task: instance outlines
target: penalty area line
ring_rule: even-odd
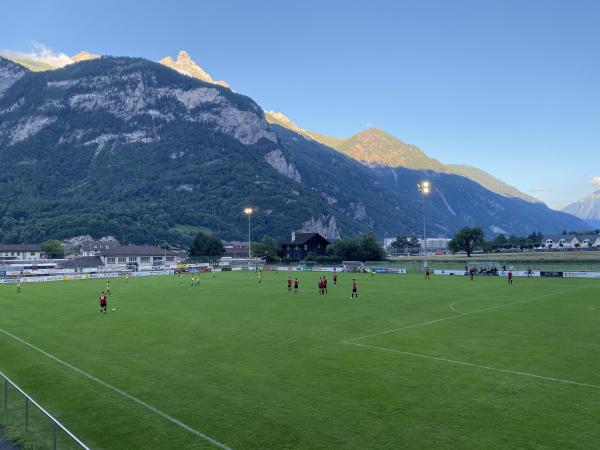
[[[185,430],[210,443],[224,450],[232,450],[231,448],[202,432],[197,430],[142,400],[104,381],[70,364],[17,336],[0,327],[0,332],[38,352],[50,359],[103,386],[116,393],[134,402],[148,410],[165,419]]]
[[[393,349],[385,347],[376,346],[372,345],[346,341],[345,344],[357,346],[406,356],[416,358],[431,360],[455,365],[459,365],[497,372],[548,381],[596,389],[600,389],[600,386],[591,384],[578,382],[554,377],[546,376],[524,372],[500,368],[473,363],[430,355]]]
[[[451,320],[484,312],[507,307],[510,306],[530,302],[544,298],[557,295],[562,294],[587,287],[587,285],[575,288],[541,295],[531,298],[485,308],[468,312],[460,312],[454,309],[452,310],[458,313],[453,315],[432,320],[427,322],[414,324],[370,334],[344,340],[342,343],[349,344],[359,340],[388,334],[408,329],[429,325],[444,321]],[[452,304],[451,306],[458,302],[458,301]]]

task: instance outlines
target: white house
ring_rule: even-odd
[[[577,236],[571,235],[560,235],[556,236],[550,236],[545,239],[542,245],[543,248],[558,249],[563,248],[567,249],[572,248],[579,248],[600,247],[600,236],[596,235],[581,235]]]
[[[149,246],[129,245],[127,246],[120,246],[103,251],[99,255],[104,265],[107,269],[124,269],[128,267],[137,270],[148,270],[165,267],[174,269],[179,261],[178,253],[160,248],[161,247]]]
[[[0,260],[8,260],[31,261],[36,261],[42,259],[42,250],[41,245],[37,244],[0,244]]]

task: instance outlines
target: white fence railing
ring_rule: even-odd
[[[48,412],[2,372],[0,370],[0,381],[3,385],[2,411],[7,414],[9,410],[9,387],[12,387],[24,401],[22,404],[24,409],[23,422],[23,428],[26,435],[30,430],[30,408],[34,407],[44,415],[49,421],[52,428],[50,441],[52,450],[58,450],[57,441],[57,432],[60,430],[69,440],[79,448],[89,450],[89,447],[85,444]]]

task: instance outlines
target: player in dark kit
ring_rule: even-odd
[[[323,281],[322,277],[319,277],[318,283],[318,287],[319,293],[320,294],[322,295],[324,292]]]
[[[333,283],[335,287],[337,284],[337,272],[334,272],[333,275]]]
[[[297,278],[295,278],[294,283],[294,293],[297,294],[298,292],[299,286],[299,282]]]
[[[323,288],[325,293],[327,293],[327,284],[328,282],[326,277],[324,275],[323,280]]]
[[[428,267],[425,272],[425,278],[428,279],[430,278],[430,271]]]
[[[107,312],[107,298],[103,290],[99,298],[100,310],[100,312],[106,314]]]
[[[291,277],[288,277],[287,284],[288,289],[288,293],[291,293],[292,291],[292,281]]]
[[[351,298],[354,298],[358,299],[357,286],[357,284],[356,279],[353,279],[352,282],[352,293]]]

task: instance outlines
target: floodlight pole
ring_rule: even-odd
[[[244,208],[244,212],[248,217],[248,265],[250,268],[251,260],[251,216],[253,212],[253,209],[249,207]]]
[[[248,264],[250,267],[251,261],[251,214],[248,214]]]
[[[428,269],[427,251],[426,234],[426,216],[425,209],[426,205],[425,200],[426,200],[426,196],[430,191],[430,185],[429,181],[424,181],[417,185],[418,191],[422,196],[422,205],[423,227],[423,246],[424,262],[423,266],[424,270]]]
[[[422,195],[422,199],[423,221],[423,240],[424,262],[424,269],[428,268],[427,256],[427,252],[426,231],[426,224],[425,203],[425,195]]]

